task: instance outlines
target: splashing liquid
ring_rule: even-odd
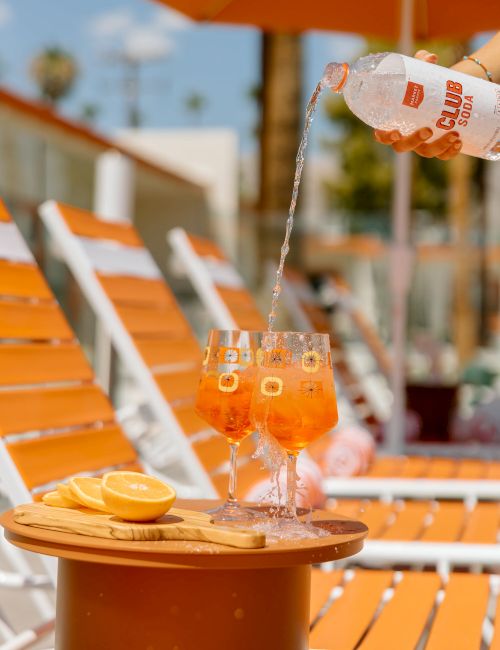
[[[316,107],[320,94],[327,85],[328,79],[324,76],[316,87],[307,105],[305,123],[304,129],[296,158],[296,169],[295,173],[291,201],[286,226],[285,238],[281,250],[280,260],[276,275],[276,281],[273,288],[271,309],[268,318],[268,330],[273,331],[281,289],[281,283],[284,267],[286,257],[289,251],[289,244],[294,222],[294,217],[303,167],[305,159],[305,151],[307,147],[309,131],[312,123]]]

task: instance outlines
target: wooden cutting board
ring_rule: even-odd
[[[246,549],[261,548],[266,545],[265,535],[256,531],[232,527],[224,527],[211,523],[210,515],[194,511],[173,508],[159,520],[145,523],[127,522],[113,515],[89,510],[52,507],[42,503],[33,503],[16,507],[14,511],[14,520],[18,523],[30,526],[94,537],[131,541],[147,541],[176,540],[209,542]]]

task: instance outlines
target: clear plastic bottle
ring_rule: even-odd
[[[362,57],[351,66],[345,63],[329,63],[324,71],[323,84],[338,93],[343,93],[346,102],[353,113],[370,126],[385,130],[399,130],[402,134],[407,135],[422,127],[430,127],[434,132],[428,142],[452,131],[458,132],[463,143],[462,152],[474,156],[494,160],[500,160],[500,85],[417,59],[394,53],[379,53]]]

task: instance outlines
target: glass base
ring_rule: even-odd
[[[265,518],[266,515],[258,510],[243,506],[235,501],[226,501],[223,505],[217,508],[205,511],[212,516],[214,522],[232,522],[243,521],[248,522],[263,518]]]

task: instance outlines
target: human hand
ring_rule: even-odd
[[[374,137],[379,142],[391,146],[393,150],[399,153],[413,151],[423,157],[429,158],[434,157],[443,160],[448,160],[459,154],[462,147],[462,143],[458,132],[453,131],[444,135],[430,143],[425,142],[431,138],[433,133],[430,128],[424,127],[409,135],[403,136],[398,130],[386,131],[374,129]],[[424,50],[420,50],[415,54],[415,58],[431,63],[437,63],[438,58],[436,54],[430,53]]]

